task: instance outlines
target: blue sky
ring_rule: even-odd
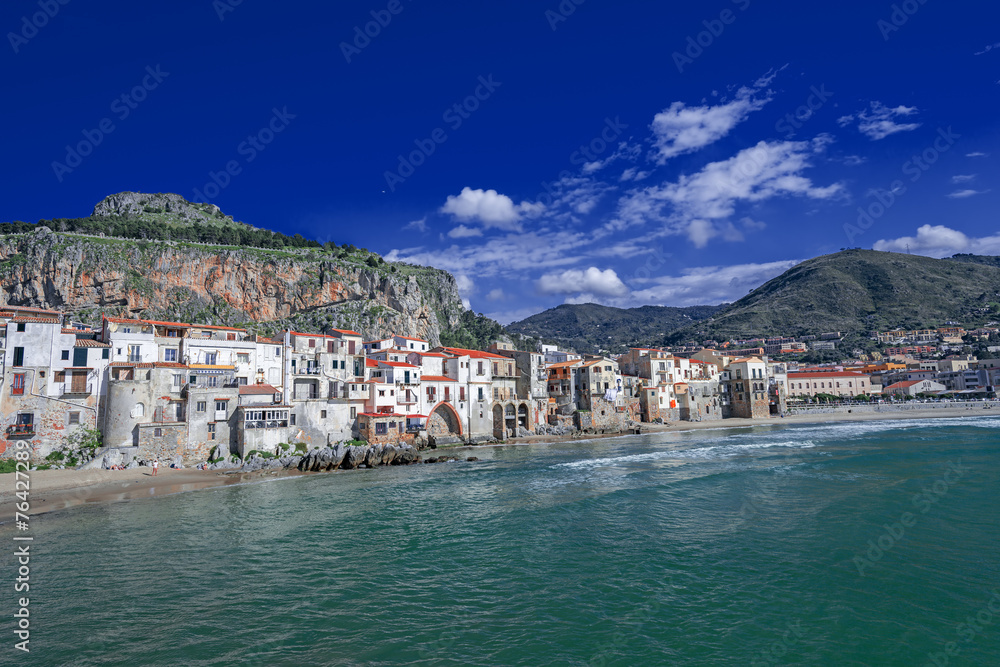
[[[276,3],[253,0],[106,1],[10,0],[0,9],[4,152],[1,192],[4,220],[86,216],[103,196],[120,191],[174,192],[215,203],[238,220],[292,234],[366,247],[394,259],[437,266],[455,273],[467,304],[506,323],[565,302],[595,301],[615,306],[712,304],[735,299],[803,259],[853,246],[944,256],[959,252],[999,254],[998,199],[1000,39],[995,2],[809,2],[738,0],[693,3],[572,0],[542,2],[430,3],[415,0]]]

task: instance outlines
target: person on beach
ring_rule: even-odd
[[[156,476],[157,475],[158,465],[158,458],[155,458],[152,464],[152,476]]]

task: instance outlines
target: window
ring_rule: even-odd
[[[217,353],[213,352],[205,352],[205,364],[210,365],[217,365]]]
[[[313,348],[315,347],[315,341],[314,339],[310,339],[308,342],[308,347]]]
[[[380,422],[375,423],[375,431],[376,435],[386,435],[388,431],[386,423]]]
[[[484,398],[484,391],[482,387],[478,387],[478,400],[483,402]]]
[[[320,413],[321,419],[326,419],[327,417],[327,411],[322,409]]]
[[[206,378],[206,386],[211,387],[218,387],[218,376],[213,375]]]
[[[379,390],[378,394],[380,398],[385,396],[385,390]]]
[[[279,347],[275,347],[274,349],[274,353],[276,357],[280,357],[281,352],[281,348]]]
[[[465,401],[465,387],[463,386],[464,387],[459,387],[459,400],[461,401]]]
[[[340,368],[341,370],[345,370],[346,368],[346,362],[345,360],[341,360],[340,363]]]
[[[483,375],[484,373],[484,363],[481,361],[478,362],[477,370],[477,374],[479,375]]]
[[[128,345],[128,361],[133,362],[141,362],[141,347],[137,345]]]
[[[13,355],[13,366],[18,367],[23,365],[24,351],[24,347],[15,347]]]
[[[179,374],[173,374],[173,388],[178,389],[183,385],[183,375]]]
[[[154,437],[158,438],[162,437],[163,433],[163,429],[158,427],[154,429]]]
[[[207,429],[208,427],[208,432],[209,440],[216,440],[216,425],[213,423],[209,423]]]
[[[132,418],[144,417],[144,404],[140,402],[135,405],[132,411]]]
[[[69,360],[69,350],[62,350],[61,353],[61,360]]]
[[[351,419],[355,419],[357,415],[357,408],[355,407],[351,407],[350,410],[350,417]]]
[[[220,412],[225,413],[227,410],[227,402],[225,401],[217,400],[215,403],[216,412]]]
[[[25,323],[21,322],[17,323],[17,332],[25,332]]]
[[[206,410],[206,401],[198,401],[196,405],[196,408],[197,412],[205,412]]]
[[[290,424],[294,426],[295,424],[296,426],[296,416],[293,412],[290,416]]]
[[[26,373],[18,373],[13,375],[12,386],[12,395],[23,395],[24,391]]]
[[[78,425],[80,422],[80,411],[73,411],[69,412],[68,419],[68,425]]]
[[[109,352],[110,352],[109,348],[106,348],[102,350],[102,359],[109,359]]]
[[[494,387],[493,392],[493,396],[494,400],[500,399],[499,398],[499,388]]]
[[[169,362],[177,362],[177,354],[178,350],[173,348],[169,348],[164,350],[164,361]]]

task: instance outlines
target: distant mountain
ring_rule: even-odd
[[[961,255],[946,259],[868,250],[852,249],[808,260],[792,268],[709,318],[685,326],[667,336],[668,342],[765,336],[817,334],[832,331],[859,333],[896,327],[919,328],[943,326],[949,320],[972,326],[1000,317],[1000,257]]]
[[[507,330],[516,334],[558,342],[562,346],[586,352],[602,349],[612,351],[620,351],[629,346],[645,345],[662,340],[666,334],[693,322],[704,320],[719,311],[724,306],[694,306],[685,308],[650,306],[628,309],[622,309],[589,303],[585,304],[565,304],[548,310],[507,326]]]

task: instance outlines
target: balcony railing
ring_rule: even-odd
[[[61,384],[60,391],[60,395],[65,396],[85,396],[93,394],[93,383],[85,383],[76,384],[69,382],[65,382]]]
[[[254,421],[244,421],[244,429],[265,429],[284,428],[288,426],[288,420],[258,420]]]
[[[35,433],[35,428],[33,423],[26,424],[15,424],[8,427],[7,431],[8,437],[18,437],[33,436]]]
[[[317,366],[311,367],[297,367],[294,372],[295,375],[320,375],[321,371],[321,368]]]

